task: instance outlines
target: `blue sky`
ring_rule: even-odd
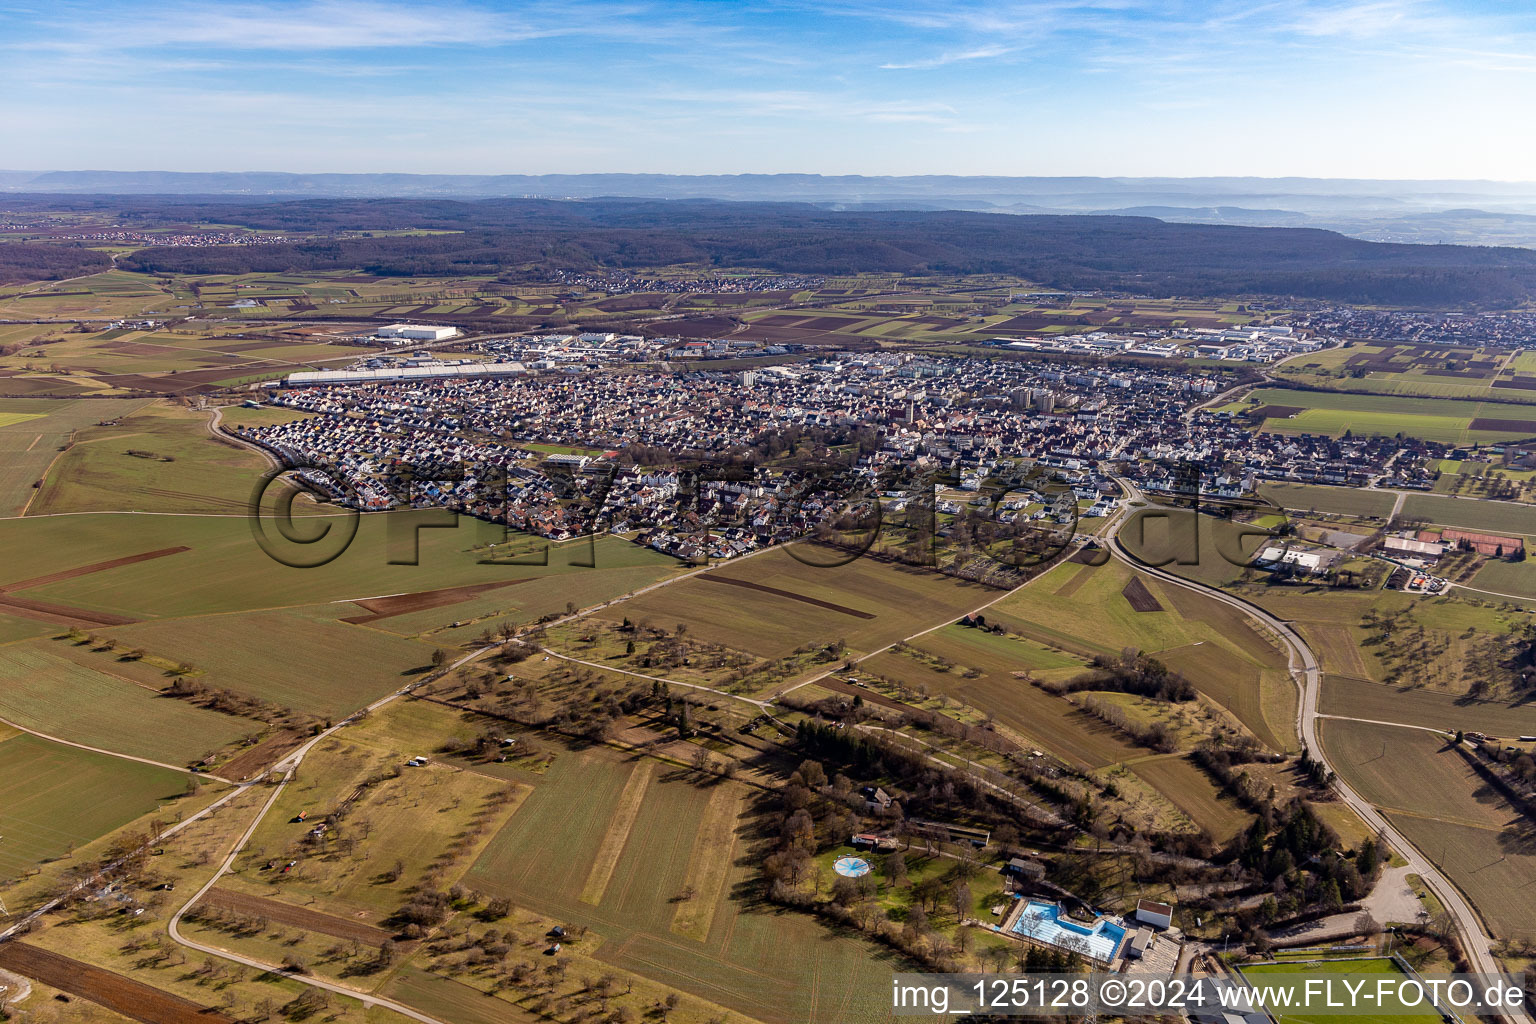
[[[761,2],[413,2],[397,0],[272,0],[260,3],[104,0],[0,0],[0,167],[500,173],[627,171],[690,173],[1225,175],[1536,179],[1536,5],[1524,0],[1287,0],[1244,2],[1141,0],[995,2],[870,0]]]

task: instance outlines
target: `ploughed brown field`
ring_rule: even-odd
[[[874,614],[758,583],[712,574],[704,574],[697,578],[703,581],[732,585],[797,601],[839,613],[867,620],[875,618]]]
[[[388,931],[369,924],[258,896],[215,887],[199,901],[198,906],[214,907],[239,914],[262,918],[272,922],[347,940],[351,940],[377,947],[394,936]],[[401,946],[408,947],[415,943],[405,942]]]
[[[1536,436],[1536,421],[1479,417],[1471,420],[1470,429],[1476,431],[1480,430],[1519,433],[1526,433]]]
[[[102,571],[192,550],[185,546],[175,546],[76,567],[41,576],[7,584],[0,584],[0,593],[5,593],[50,584],[91,574]]]
[[[77,627],[125,625],[140,621],[130,617],[78,608],[46,602],[0,594],[0,611],[15,616],[58,625]]]
[[[82,997],[130,1018],[150,1024],[236,1024],[232,1018],[211,1007],[206,1007],[123,976],[20,941],[12,941],[0,945],[0,967],[4,968],[75,996]]]
[[[1135,612],[1153,612],[1164,611],[1163,607],[1157,599],[1148,589],[1139,576],[1132,576],[1121,592]]]
[[[371,614],[343,618],[341,621],[351,624],[367,624],[392,617],[463,602],[490,591],[532,581],[542,577],[529,577],[520,579],[418,592],[353,601]]]

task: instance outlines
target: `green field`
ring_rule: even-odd
[[[1239,611],[1203,595],[1144,576],[1142,581],[1163,610],[1136,612],[1123,593],[1134,571],[1117,559],[1097,568],[1064,562],[989,609],[988,616],[1014,632],[1085,658],[1101,655],[1116,656],[1129,647],[1157,656],[1187,675],[1195,687],[1229,709],[1264,742],[1281,751],[1294,747],[1294,689],[1285,677],[1283,656]]]
[[[1512,594],[1523,598],[1536,599],[1536,563],[1528,557],[1525,561],[1515,562],[1500,560],[1489,561],[1478,571],[1471,582],[1471,586],[1496,593]]]
[[[88,511],[136,511],[241,513],[247,509],[255,484],[268,467],[267,461],[254,451],[209,435],[209,414],[160,403],[121,418],[113,427],[87,427],[77,434],[73,448],[58,457],[28,511],[30,515]]]
[[[957,617],[999,595],[998,591],[924,570],[865,557],[832,569],[804,564],[784,550],[775,550],[718,568],[707,575],[746,581],[778,590],[795,597],[713,582],[697,577],[637,598],[603,612],[605,617],[625,616],[636,622],[646,619],[671,630],[675,623],[685,623],[691,636],[746,651],[761,658],[781,658],[804,644],[844,639],[856,652],[877,649],[951,616]],[[795,598],[812,598],[849,611],[834,611]]]
[[[1380,807],[1392,822],[1464,892],[1498,937],[1536,938],[1536,894],[1528,883],[1536,869],[1536,856],[1526,818],[1491,787],[1442,738],[1421,731],[1357,722],[1329,720],[1321,724],[1321,738],[1338,773],[1366,798]]]
[[[93,655],[102,664],[99,671],[74,662],[54,649],[66,641],[43,639],[8,645],[0,656],[0,716],[27,728],[79,743],[174,764],[190,763],[262,728],[258,723],[193,706],[187,702],[160,696],[145,684],[111,673],[118,665],[111,654]]]
[[[1131,770],[1169,800],[1198,827],[1220,842],[1226,842],[1251,823],[1252,817],[1228,797],[1222,795],[1207,775],[1184,756],[1164,756],[1140,761],[1131,766]]]
[[[141,400],[76,399],[0,399],[0,517],[19,514],[36,493],[32,485],[39,480],[75,432],[103,420],[129,414],[147,404]]]
[[[1471,423],[1475,418],[1521,419],[1519,407],[1506,404],[1459,399],[1306,391],[1260,387],[1249,395],[1263,405],[1300,408],[1304,410],[1290,417],[1266,418],[1263,429],[1279,433],[1310,433],[1337,437],[1345,433],[1390,436],[1402,434],[1447,444],[1495,443],[1532,436],[1536,430],[1514,432],[1471,429]],[[1536,425],[1536,412],[1529,416]]]
[[[1298,1002],[1302,997],[1300,986],[1302,977],[1326,975],[1337,979],[1336,986],[1341,989],[1338,999],[1344,999],[1341,981],[1392,975],[1406,976],[1394,960],[1383,958],[1256,964],[1245,964],[1240,967],[1241,972],[1251,984],[1273,990],[1294,989]],[[1348,1019],[1366,1024],[1410,1024],[1416,1022],[1439,1024],[1442,1015],[1430,1006],[1411,1006],[1395,999],[1391,1004],[1381,1006],[1379,1013],[1350,1013]],[[1271,1006],[1277,1024],[1328,1024],[1338,1018],[1325,1011],[1314,1013],[1284,1013]],[[1367,982],[1368,988],[1374,992],[1374,984]]]
[[[421,643],[357,626],[322,618],[317,612],[335,612],[331,605],[315,610],[276,610],[151,621],[98,631],[131,648],[140,648],[173,662],[188,662],[199,671],[193,678],[208,686],[251,694],[279,705],[324,718],[341,718],[404,684],[416,672],[427,669],[433,649]]]
[[[1481,731],[1490,735],[1505,736],[1536,733],[1536,704],[1473,699],[1425,688],[1411,689],[1352,677],[1325,675],[1320,700],[1321,713],[1385,721],[1392,721],[1448,731]]]
[[[67,855],[71,850],[155,810],[161,802],[176,798],[185,791],[186,777],[176,772],[46,741],[29,735],[6,735],[0,726],[0,836],[0,879],[12,878],[43,861]]]
[[[810,918],[761,906],[750,896],[753,867],[744,858],[745,842],[738,842],[714,901],[705,940],[686,938],[672,930],[678,907],[671,899],[688,882],[691,853],[713,797],[712,788],[687,781],[688,773],[659,767],[629,825],[616,817],[621,794],[638,765],[603,748],[561,757],[546,775],[531,779],[534,790],[472,868],[465,882],[484,892],[504,895],[537,913],[571,924],[588,925],[603,941],[597,955],[603,960],[767,1022],[871,1022],[887,1018],[890,972],[906,969],[890,951],[829,931]],[[601,853],[614,857],[602,896],[595,905],[580,899]]]
[[[579,541],[551,549],[547,564],[479,564],[489,553],[476,545],[495,532],[467,519],[455,529],[421,529],[418,564],[390,564],[391,557],[411,557],[411,524],[439,520],[439,515],[407,512],[361,516],[351,545],[344,545],[348,516],[311,517],[298,524],[299,531],[334,529],[338,544],[327,537],[319,546],[338,556],[316,568],[294,568],[274,562],[253,537],[251,524],[242,516],[79,515],[0,521],[0,544],[8,553],[4,582],[33,578],[74,566],[85,566],[136,552],[186,545],[191,551],[30,588],[26,597],[128,616],[165,617],[322,604],[466,585],[550,576],[603,577],[608,570],[652,566],[658,580],[675,569],[677,561],[612,537],[597,540],[597,569],[577,564],[591,555],[587,543]],[[452,606],[436,610],[442,622],[459,617]],[[361,613],[359,607],[337,607],[336,617]],[[310,558],[310,546],[284,549]]]
[[[1187,509],[1142,509],[1126,521],[1118,537],[1126,550],[1141,560],[1209,586],[1220,586],[1239,577],[1263,545],[1268,542],[1271,527],[1197,514]]]
[[[1280,483],[1262,483],[1258,489],[1259,495],[1279,506],[1293,511],[1334,513],[1343,515],[1384,519],[1391,513],[1396,496],[1387,492],[1319,485]]]
[[[1506,502],[1498,502],[1428,494],[1409,494],[1405,500],[1401,515],[1409,518],[1418,519],[1437,525],[1479,531],[1516,534],[1536,538],[1536,506]]]

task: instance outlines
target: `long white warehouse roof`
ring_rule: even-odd
[[[345,370],[301,371],[288,375],[283,382],[286,386],[376,382],[407,379],[430,379],[513,375],[527,372],[525,366],[520,362],[414,366],[391,368]]]

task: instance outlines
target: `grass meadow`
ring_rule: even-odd
[[[1331,720],[1322,723],[1321,738],[1340,775],[1386,814],[1422,852],[1438,865],[1478,908],[1497,937],[1536,938],[1536,893],[1528,883],[1536,874],[1536,832],[1525,816],[1482,779],[1445,739],[1423,731],[1359,722]]]
[[[64,447],[76,433],[102,420],[133,413],[148,403],[144,400],[72,399],[0,399],[0,516],[19,515],[36,494],[33,484],[42,479]]]
[[[156,809],[160,803],[184,794],[187,777],[178,772],[50,742],[27,734],[6,734],[0,725],[0,836],[0,879],[14,877],[44,861],[66,856],[69,852]]]
[[[756,903],[743,820],[730,814],[737,784],[696,785],[691,773],[666,766],[650,767],[600,747],[561,756],[546,774],[530,780],[534,789],[470,871],[466,883],[557,921],[588,926],[602,941],[595,956],[614,967],[629,970],[766,1022],[886,1020],[890,972],[906,968],[888,951],[833,932],[810,919]],[[624,800],[639,772],[647,772],[643,799],[634,807]],[[673,899],[691,885],[697,894],[690,901]],[[606,877],[600,888],[592,885],[593,877]]]
[[[28,511],[30,515],[90,511],[128,511],[242,513],[248,506],[255,484],[269,465],[260,455],[233,442],[212,437],[208,431],[209,413],[158,403],[121,417],[113,426],[91,426],[79,431],[70,450],[59,455]]]
[[[113,673],[115,658],[100,654],[101,667],[98,671],[70,660],[54,648],[64,641],[40,639],[7,646],[0,656],[0,716],[19,725],[78,743],[174,764],[191,763],[261,729],[259,723],[194,706],[182,700],[161,696],[146,684]]]

